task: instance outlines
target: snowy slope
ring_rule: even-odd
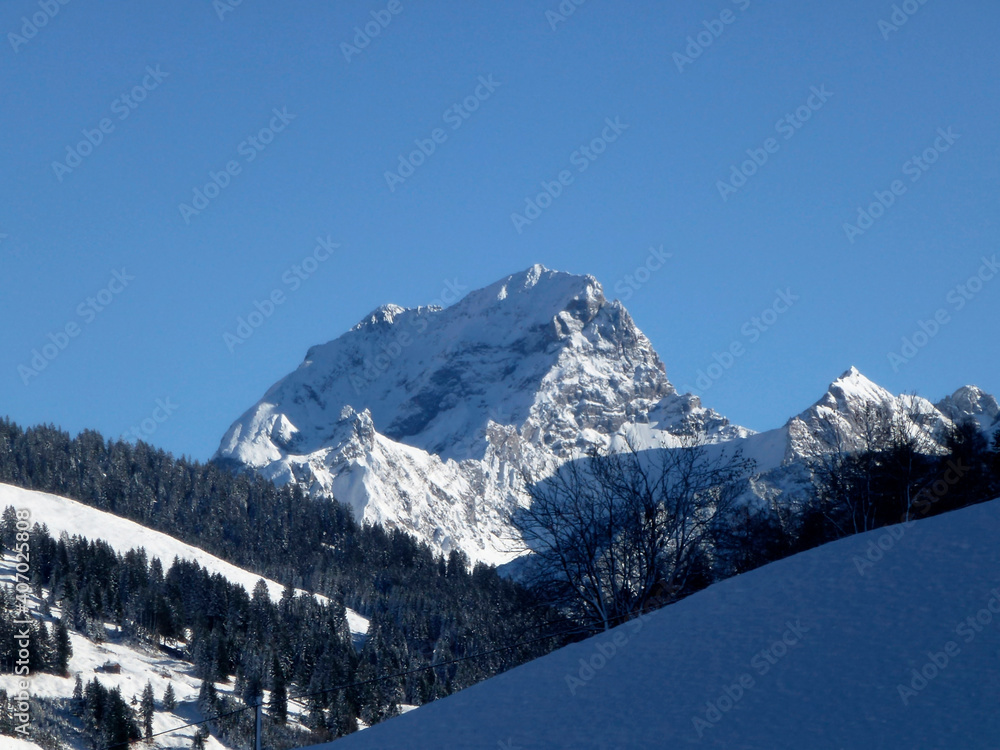
[[[67,699],[72,697],[76,674],[86,683],[96,677],[107,689],[119,688],[128,702],[135,696],[140,696],[147,681],[153,686],[157,709],[154,718],[154,732],[164,732],[204,718],[196,706],[201,681],[194,676],[193,665],[150,648],[139,648],[116,642],[115,633],[109,628],[107,641],[98,645],[73,630],[70,635],[73,652],[69,665],[70,676],[65,678],[43,673],[31,675],[29,691],[32,698]],[[157,746],[164,748],[190,748],[196,728],[188,728],[157,738]],[[4,750],[39,750],[39,744],[28,742],[15,743],[12,738],[0,735],[0,747]],[[0,580],[10,586],[14,579],[12,557],[8,557],[0,563]],[[168,684],[173,686],[178,705],[173,711],[163,710],[161,701]],[[11,674],[0,675],[0,687],[12,694],[17,692],[19,678]],[[121,665],[121,674],[109,674],[97,669],[109,661]],[[225,746],[211,736],[206,744],[207,750],[227,750]],[[232,692],[232,686],[219,683],[215,686],[223,694]],[[77,744],[73,750],[85,750],[84,744]],[[53,613],[60,614],[57,606]]]
[[[0,740],[3,744],[2,747],[6,750],[37,750],[38,745],[30,742],[12,737],[4,737]]]
[[[154,732],[164,734],[156,738],[156,748],[190,748],[197,727],[176,728],[205,719],[196,704],[201,684],[191,663],[154,648],[126,642],[114,626],[105,624],[105,641],[97,643],[70,629],[70,636],[73,652],[69,665],[69,677],[61,677],[46,673],[37,673],[30,676],[28,690],[33,702],[39,699],[65,700],[72,697],[76,675],[85,683],[96,677],[107,689],[119,688],[126,701],[139,698],[147,680],[153,689],[155,701]],[[12,553],[0,558],[0,585],[12,588],[16,581],[16,558]],[[39,750],[40,746],[32,742],[14,743],[12,738],[0,735],[0,750]],[[0,687],[12,695],[18,691],[21,678],[11,674],[0,674]],[[162,697],[169,684],[173,687],[177,704],[170,712],[162,706]],[[221,695],[233,697],[234,683],[215,683],[216,691]],[[206,740],[206,750],[230,750],[213,736]],[[303,711],[298,704],[292,703],[289,711],[293,722],[301,723]],[[101,667],[108,662],[116,663],[122,668],[119,674],[105,672]],[[77,739],[69,745],[75,750],[90,750],[90,746]],[[38,612],[42,602],[33,595],[31,610]],[[54,618],[62,615],[61,607],[52,607]]]
[[[326,746],[344,750],[460,748],[473,749],[718,747],[746,750],[896,748],[996,749],[1000,744],[1000,516],[1000,500],[935,518],[845,539],[720,583],[683,601],[597,637],[563,649],[456,694]]]
[[[544,476],[564,461],[630,430],[652,445],[675,444],[680,433],[714,441],[750,434],[701,406],[696,397],[675,392],[655,351],[619,302],[607,300],[594,277],[555,272],[538,265],[469,294],[450,308],[382,306],[337,340],[312,348],[299,368],[273,386],[260,401],[233,424],[222,441],[215,459],[258,471],[280,483],[296,482],[316,496],[335,496],[353,507],[357,518],[404,529],[443,552],[460,547],[473,559],[499,563],[509,558],[504,514],[523,499],[521,468]]]
[[[117,552],[123,553],[143,546],[150,558],[159,558],[167,570],[175,557],[197,563],[211,573],[217,573],[251,593],[258,580],[263,578],[273,601],[279,601],[283,590],[282,584],[242,569],[206,552],[163,533],[152,530],[139,524],[64,497],[24,489],[0,483],[0,510],[9,506],[30,510],[33,523],[45,524],[52,536],[57,538],[62,533],[84,537],[91,540],[103,540]],[[358,613],[347,609],[348,623],[352,633],[356,638],[367,633],[369,621]],[[322,602],[326,597],[316,596]],[[297,590],[298,594],[309,593]]]

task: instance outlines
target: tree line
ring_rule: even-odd
[[[257,476],[235,475],[223,467],[176,458],[143,443],[104,440],[97,432],[85,431],[75,438],[51,426],[22,429],[9,420],[0,421],[0,482],[66,496],[164,532],[286,586],[283,602],[272,606],[262,590],[249,593],[187,561],[148,560],[141,549],[120,556],[102,541],[52,537],[41,525],[32,531],[32,574],[52,605],[61,606],[68,625],[99,639],[105,622],[114,623],[127,638],[158,644],[185,637],[182,647],[205,681],[232,679],[246,699],[263,685],[269,690],[276,677],[288,694],[310,693],[484,652],[493,653],[444,668],[428,669],[393,681],[370,683],[352,692],[336,691],[309,699],[307,709],[316,742],[352,730],[355,716],[370,724],[396,713],[400,703],[421,704],[453,692],[550,651],[560,639],[497,650],[559,629],[546,623],[557,618],[524,586],[503,578],[489,565],[472,566],[462,553],[439,556],[403,532],[355,522],[349,509],[336,501],[308,498],[297,488],[280,488]],[[359,652],[351,646],[343,614],[347,605],[370,618],[372,628]],[[291,595],[294,586],[329,597],[330,605]],[[207,708],[227,699],[209,694],[202,696]],[[3,521],[4,535],[13,530],[11,513]]]

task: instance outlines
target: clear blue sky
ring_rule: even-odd
[[[894,32],[892,3],[855,0],[833,3],[749,0],[686,3],[586,1],[561,22],[557,2],[458,3],[400,1],[387,27],[347,61],[343,46],[389,2],[277,4],[246,0],[222,17],[210,1],[68,3],[30,38],[23,18],[46,13],[37,0],[7,0],[0,11],[0,86],[2,90],[0,170],[0,410],[24,425],[51,421],[74,432],[89,426],[115,437],[153,416],[159,398],[177,409],[147,439],[176,453],[208,459],[228,425],[301,360],[309,346],[335,338],[380,303],[421,304],[440,298],[448,281],[472,289],[534,264],[597,276],[609,294],[659,246],[672,255],[625,303],[658,350],[675,385],[693,387],[717,354],[738,341],[744,352],[703,393],[703,401],[742,425],[767,430],[809,405],[851,364],[893,391],[914,390],[935,400],[968,382],[1000,393],[1000,357],[996,343],[1000,278],[987,282],[960,307],[952,291],[1000,249],[1000,85],[995,2],[930,0]],[[271,317],[231,353],[223,337],[276,288],[288,293]],[[539,218],[518,230],[510,217],[564,169],[574,178]],[[844,225],[896,181],[904,190],[868,230],[849,241]],[[948,319],[909,362],[893,367],[887,355],[943,308]],[[388,184],[385,174],[438,127],[440,143],[406,181]],[[178,209],[232,160],[238,171],[198,215]],[[69,323],[77,333],[37,376],[18,371]],[[314,251],[318,235],[341,245],[294,289],[295,267]],[[800,297],[759,336],[751,319],[771,307],[780,288]],[[767,161],[736,190],[719,191],[749,149]],[[608,131],[606,117],[628,126],[592,162],[575,151]],[[723,31],[689,63],[677,58],[706,25]],[[66,154],[106,119],[102,142],[78,161]],[[272,125],[283,128],[266,145],[245,140]],[[476,112],[450,111],[479,90]],[[777,124],[801,106],[799,127]],[[930,148],[934,164],[906,163]]]

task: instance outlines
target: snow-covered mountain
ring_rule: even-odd
[[[748,484],[746,498],[751,501],[755,498],[793,504],[809,501],[814,491],[809,466],[810,459],[832,452],[849,452],[884,446],[901,437],[907,437],[922,453],[944,453],[946,435],[960,423],[971,421],[978,424],[986,438],[990,440],[1000,425],[996,400],[974,386],[965,386],[936,404],[916,395],[895,395],[864,376],[857,368],[851,367],[832,383],[820,399],[780,427],[721,444],[730,449],[739,447],[745,456],[755,460],[758,475]]]
[[[974,386],[963,386],[952,395],[943,399],[936,404],[936,408],[943,414],[956,422],[968,419],[973,419],[979,424],[982,431],[988,436],[994,434],[1000,427],[1000,405],[995,397]]]
[[[878,446],[891,438],[892,431],[913,438],[927,454],[942,450],[947,433],[961,422],[974,421],[988,438],[1000,427],[1000,408],[995,399],[974,386],[965,386],[936,404],[916,395],[895,395],[864,376],[857,368],[852,367],[832,383],[817,402],[776,429],[754,434],[737,442],[748,456],[756,459],[758,470],[763,471],[799,463],[811,457],[838,450],[853,451]]]
[[[556,652],[322,748],[356,750],[455,748],[475,749],[624,748],[704,747],[752,750],[875,748],[933,748],[994,749],[1000,736],[1000,546],[1000,500],[929,519],[846,538],[716,584],[673,605]]]
[[[536,266],[471,293],[450,308],[381,306],[336,340],[310,349],[300,367],[277,383],[226,432],[215,458],[236,468],[255,470],[280,483],[295,482],[315,496],[332,496],[351,506],[357,518],[405,530],[443,553],[460,548],[472,559],[501,564],[511,558],[512,543],[505,517],[516,504],[525,502],[524,471],[541,478],[564,462],[629,436],[639,447],[679,446],[684,439],[739,445],[766,476],[753,490],[771,497],[803,484],[802,459],[828,450],[857,449],[872,440],[872,421],[894,424],[935,450],[949,426],[967,417],[978,421],[985,432],[1000,427],[1000,406],[994,398],[969,385],[936,405],[915,396],[894,396],[852,368],[834,382],[820,400],[776,430],[756,434],[703,407],[696,396],[678,393],[666,376],[665,366],[620,302],[607,300],[595,278],[558,272]]]
[[[299,368],[273,386],[225,435],[215,459],[259,471],[280,483],[297,482],[316,495],[333,496],[351,505],[358,518],[402,528],[444,552],[459,547],[475,560],[501,562],[510,557],[504,516],[514,503],[523,502],[523,469],[542,476],[564,461],[627,432],[646,445],[677,444],[682,435],[714,442],[750,434],[702,406],[695,396],[678,394],[667,378],[663,363],[620,302],[607,300],[594,277],[557,272],[536,266],[469,294],[450,308],[382,306],[334,341],[312,348]]]

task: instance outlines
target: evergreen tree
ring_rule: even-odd
[[[7,690],[0,688],[0,735],[11,735],[14,731],[14,726],[12,714],[9,703]]]
[[[68,672],[69,662],[73,652],[68,630],[65,622],[65,618],[61,618],[55,622],[53,634],[54,647],[53,666],[54,673],[60,676],[67,676]]]
[[[218,695],[214,684],[209,680],[203,680],[200,688],[198,701],[199,706],[203,712],[208,714],[215,713],[218,701]]]
[[[329,727],[334,733],[336,737],[341,737],[356,732],[359,728],[355,711],[348,700],[345,690],[338,691],[330,713],[330,718]]]
[[[33,637],[33,652],[31,655],[31,662],[33,671],[47,671],[52,668],[54,659],[52,645],[48,629],[45,622],[39,622],[36,627],[31,627],[34,632]]]
[[[173,711],[176,706],[176,702],[175,693],[171,682],[168,684],[163,696],[163,707],[165,711]]]
[[[144,736],[147,740],[151,739],[153,730],[153,721],[155,709],[153,689],[148,680],[143,690],[140,707],[140,716],[142,723]]]
[[[17,520],[16,509],[12,506],[8,506],[0,517],[0,551],[8,550],[12,550],[16,541],[17,525]]]
[[[283,670],[276,656],[274,656],[272,664],[272,693],[269,708],[272,717],[277,724],[282,725],[286,724],[287,720],[288,698],[287,687]]]
[[[107,713],[104,726],[105,742],[109,745],[114,745],[140,739],[142,737],[133,711],[123,699],[119,689],[116,688],[110,692]]]

